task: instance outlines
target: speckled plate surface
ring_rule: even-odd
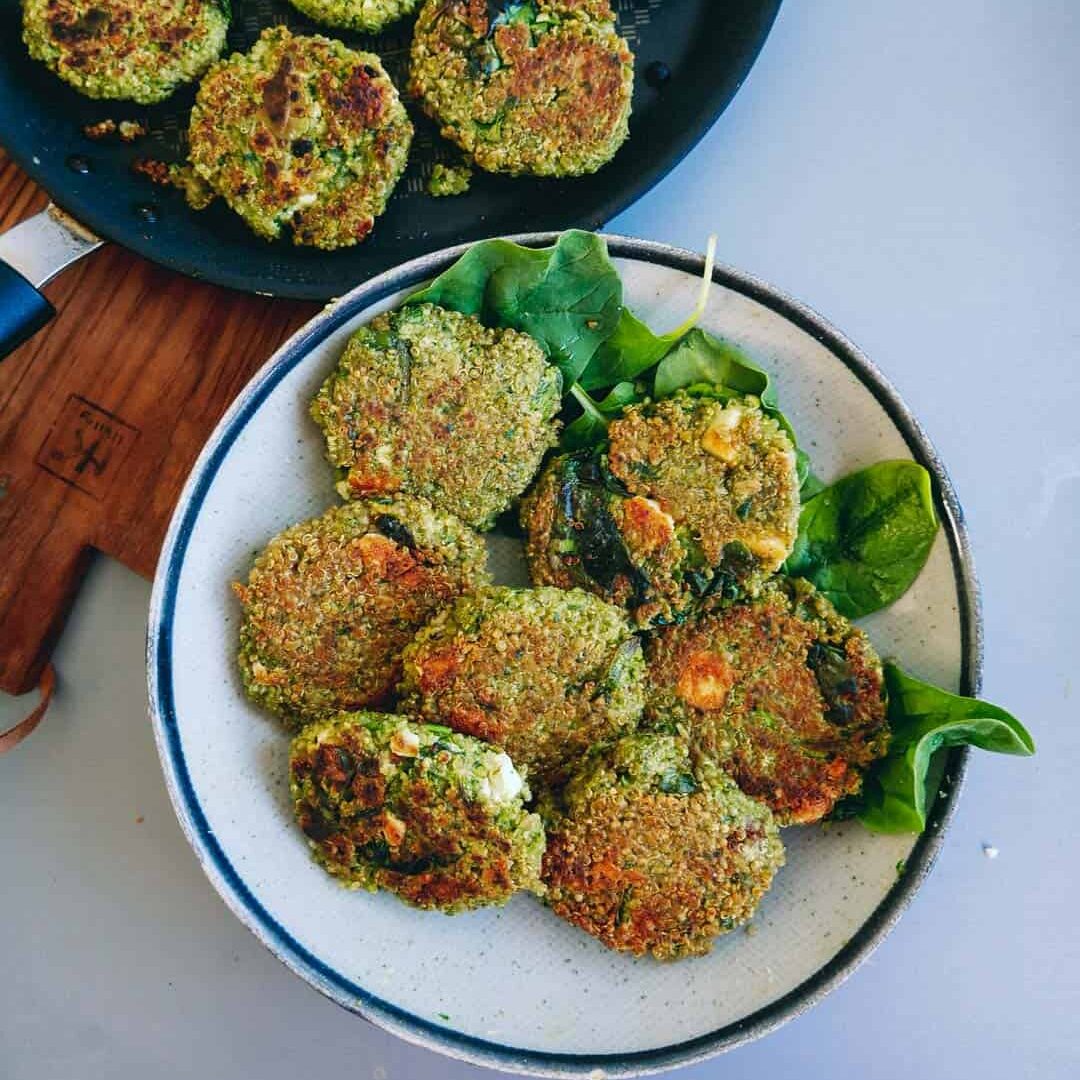
[[[873,836],[856,823],[784,830],[788,861],[752,924],[721,939],[710,957],[668,964],[616,954],[559,920],[529,896],[519,896],[504,909],[451,917],[414,912],[391,896],[342,891],[312,860],[287,806],[287,735],[242,695],[233,659],[238,615],[228,584],[246,573],[252,554],[279,530],[335,502],[320,434],[306,416],[307,403],[353,329],[446,267],[461,251],[456,249],[419,259],[372,280],[333,305],[284,345],[248,385],[212,435],[182,495],[165,544],[153,591],[148,648],[151,711],[164,769],[176,812],[208,876],[235,913],[292,969],[342,1005],[410,1040],[480,1064],[550,1076],[628,1076],[689,1063],[759,1036],[814,1003],[846,977],[883,938],[930,868],[954,804],[967,753],[953,750],[923,838]],[[863,622],[879,649],[919,676],[971,694],[978,689],[980,654],[978,595],[958,505],[940,461],[895,392],[856,349],[810,310],[734,270],[718,268],[704,326],[738,344],[776,377],[780,399],[819,475],[827,479],[884,458],[913,457],[932,471],[943,529],[918,583],[900,602]],[[693,306],[703,261],[690,253],[635,240],[609,238],[631,305],[658,329],[673,326]],[[523,580],[518,541],[494,536],[491,565],[505,582]]]

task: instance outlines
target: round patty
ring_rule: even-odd
[[[420,494],[478,528],[486,528],[523,491],[537,471],[545,451],[556,441],[558,428],[554,418],[560,404],[561,376],[532,338],[511,329],[487,329],[477,319],[430,304],[418,304],[379,316],[352,336],[334,373],[327,379],[312,403],[311,414],[326,435],[329,461],[345,472],[338,491],[346,498],[403,490]]]
[[[578,585],[630,610],[640,625],[674,622],[709,598],[751,595],[784,562],[797,536],[799,498],[794,445],[782,429],[751,396],[726,402],[679,393],[668,399],[629,408],[610,425],[607,452],[591,450],[553,459],[523,508],[523,523],[529,535],[527,553],[534,582],[567,587]]]
[[[608,0],[534,0],[493,4],[485,0],[428,0],[418,16],[412,48],[410,91],[421,99],[425,111],[440,125],[442,135],[458,145],[483,169],[504,173],[570,176],[594,172],[609,161],[627,137],[633,82],[633,53],[617,32]]]
[[[566,788],[559,806],[547,806],[548,844],[542,874],[552,910],[614,949],[668,959],[707,953],[715,936],[730,931],[750,918],[785,858],[777,827],[768,808],[742,794],[734,783],[707,763],[693,769],[686,746],[671,736],[630,735],[594,757]]]
[[[647,646],[650,683],[648,721],[655,726],[677,725],[701,749],[730,773],[744,792],[768,804],[781,823],[809,823],[828,815],[839,799],[860,790],[864,769],[887,752],[889,736],[882,664],[865,635],[851,624],[805,581],[777,578],[755,600],[729,605],[682,626],[663,629]]]
[[[316,21],[331,26],[371,33],[375,33],[413,11],[421,0],[290,0],[294,7]]]
[[[255,561],[246,584],[233,586],[243,606],[239,660],[244,687],[251,698],[294,725],[343,709],[357,708],[386,701],[401,675],[400,651],[435,613],[463,593],[487,582],[486,552],[481,538],[452,516],[436,511],[423,500],[404,496],[391,500],[367,500],[332,509],[317,519],[293,526],[274,538]]]
[[[202,81],[191,116],[189,153],[193,168],[257,234],[273,240],[289,229],[296,244],[332,249],[352,245],[366,238],[404,170],[414,130],[394,87],[376,55],[352,51],[340,42],[319,36],[297,37],[282,25],[265,29],[249,53],[233,55],[215,66]]]
[[[361,712],[340,714],[306,728],[292,742],[290,761],[290,786],[296,817],[319,863],[349,888],[388,889],[413,906],[452,913],[506,901],[518,888],[542,892],[538,874],[545,842],[541,818],[525,811],[523,803],[530,794],[507,756],[483,743],[440,726],[416,722],[406,717]]]
[[[403,709],[503,747],[531,779],[550,785],[563,779],[594,744],[634,729],[644,706],[644,666],[640,643],[622,611],[581,590],[497,588],[460,598],[422,630],[404,653],[404,678],[398,690]]]
[[[62,79],[88,97],[103,99],[127,99],[148,105],[168,98],[180,84],[197,79],[224,49],[229,19],[224,5],[215,0],[158,0],[152,3],[140,3],[135,0],[23,0],[23,38],[32,57],[43,62]]]

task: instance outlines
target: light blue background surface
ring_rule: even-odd
[[[687,161],[610,229],[699,249],[716,230],[723,260],[765,278],[823,313],[871,356],[903,394],[944,456],[966,509],[984,594],[987,633],[985,695],[1020,714],[1040,745],[1033,760],[977,756],[936,870],[894,933],[864,967],[819,1007],[761,1042],[677,1075],[681,1078],[1053,1079],[1080,1076],[1080,850],[1078,698],[1080,687],[1080,255],[1077,190],[1080,185],[1080,3],[787,0],[760,60],[731,108]],[[329,1004],[286,970],[229,914],[200,872],[168,805],[146,715],[142,660],[148,586],[122,568],[97,563],[55,658],[64,683],[49,717],[28,743],[0,762],[0,1073],[4,1080],[62,1080],[336,1076],[359,1080],[476,1080],[494,1074],[450,1062],[393,1039]],[[0,723],[17,711],[0,700]]]

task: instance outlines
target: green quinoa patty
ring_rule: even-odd
[[[741,793],[736,785],[707,761],[693,768],[687,747],[673,736],[632,735],[594,756],[564,790],[561,803],[546,803],[548,842],[542,874],[553,911],[617,950],[669,959],[708,953],[716,936],[731,930],[750,918],[785,858],[778,829],[768,808]]]
[[[311,414],[326,435],[329,461],[346,472],[338,490],[346,498],[403,490],[422,495],[478,528],[486,528],[526,488],[558,433],[554,417],[560,405],[561,376],[532,337],[510,329],[487,329],[474,317],[422,303],[379,316],[352,336],[334,373],[325,382],[311,405]]]
[[[405,710],[501,746],[533,779],[549,784],[563,779],[594,744],[634,729],[644,707],[644,664],[641,646],[623,612],[580,590],[496,588],[461,597],[425,627],[403,653],[404,677],[397,693]]]
[[[409,14],[418,6],[420,0],[290,0],[293,6],[316,21],[331,26],[371,33],[375,33],[392,23]]]
[[[832,605],[806,581],[777,578],[756,599],[726,606],[685,625],[665,629],[647,645],[650,682],[648,722],[665,727],[674,724],[689,736],[695,745],[729,771],[745,793],[768,804],[782,824],[818,821],[831,811],[837,800],[860,789],[865,768],[886,753],[890,739],[881,662],[864,634],[836,612]]]
[[[788,436],[751,396],[726,402],[680,393],[659,402],[630,407],[609,426],[609,446],[553,459],[523,507],[522,519],[529,536],[527,553],[534,582],[567,588],[577,584],[629,609],[640,624],[676,622],[707,599],[751,594],[788,557],[797,533],[799,505],[795,450]]]
[[[152,3],[140,3],[135,0],[23,0],[23,39],[34,59],[44,62],[55,74],[86,96],[102,99],[129,99],[146,105],[169,98],[178,85],[198,78],[220,54],[225,45],[228,22],[227,7],[216,0],[158,0]]]
[[[486,0],[428,0],[418,16],[412,50],[410,89],[441,128],[442,135],[459,146],[485,171],[569,177],[594,172],[609,161],[627,137],[633,82],[633,53],[617,32],[609,0],[532,0],[494,4]]]
[[[365,240],[405,168],[414,129],[392,83],[375,54],[355,52],[338,41],[319,36],[296,37],[284,26],[267,28],[248,54],[235,54],[214,66],[201,84],[190,119],[190,158],[193,168],[257,234],[272,240],[290,229],[294,243],[332,250]]]
[[[386,701],[401,675],[400,651],[437,611],[464,592],[488,582],[483,540],[455,518],[432,508],[426,501],[402,495],[394,499],[360,501],[331,509],[320,517],[294,526],[275,537],[255,560],[246,585],[233,585],[243,607],[239,657],[243,685],[251,698],[294,725],[340,710]]]
[[[348,888],[388,889],[413,906],[453,913],[486,905],[502,904],[519,888],[543,892],[538,876],[545,840],[541,818],[524,810],[529,791],[506,754],[445,727],[416,722],[406,717],[363,712],[342,713],[306,728],[292,741],[289,782],[296,816],[318,862]]]

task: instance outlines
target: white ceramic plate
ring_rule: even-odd
[[[450,917],[411,910],[391,896],[346,892],[313,863],[288,806],[286,733],[244,698],[234,663],[238,610],[229,588],[272,535],[336,502],[319,432],[307,417],[307,404],[353,330],[451,264],[459,248],[416,260],[359,287],[298,332],[257,374],[217,427],[190,476],[165,542],[152,597],[148,653],[151,710],[164,771],[178,817],[206,872],[231,909],[293,970],[345,1007],[415,1042],[482,1064],[550,1076],[627,1076],[688,1063],[761,1035],[809,1006],[845,978],[885,935],[928,872],[951,812],[966,759],[964,751],[952,751],[927,831],[921,839],[872,836],[855,823],[784,830],[788,859],[748,932],[721,937],[710,957],[667,964],[615,954],[555,917],[530,896],[517,896],[506,908]],[[743,274],[720,267],[702,325],[739,345],[775,376],[781,402],[818,474],[827,480],[883,458],[914,457],[932,471],[943,530],[916,585],[898,604],[864,622],[877,647],[920,676],[969,694],[977,691],[980,660],[978,597],[958,505],[936,454],[896,394],[857,350],[812,312]],[[674,326],[694,304],[703,260],[672,248],[615,237],[608,239],[631,306],[657,328]],[[493,563],[504,580],[523,580],[516,540],[494,538]],[[550,235],[521,240],[550,244]]]

